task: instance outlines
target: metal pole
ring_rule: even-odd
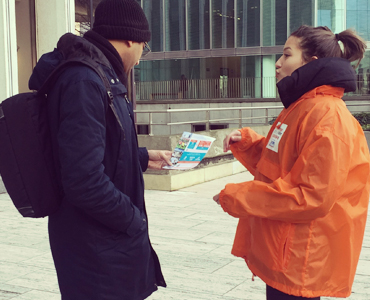
[[[213,0],[210,0],[209,3],[209,23],[210,28],[209,32],[210,36],[210,49],[213,49],[213,13],[212,8],[213,10],[212,1]]]
[[[237,0],[234,0],[234,48],[237,48],[238,47],[237,42],[238,33],[237,30],[238,25],[237,20],[238,17],[237,12],[238,14],[237,9]]]
[[[260,0],[260,41],[259,45],[262,46],[264,46],[263,41],[263,32],[264,28],[263,19],[263,12],[264,8],[263,1],[265,0]]]
[[[239,128],[242,128],[242,111],[240,108],[239,113]]]
[[[189,37],[188,20],[188,0],[185,0],[185,50],[189,50]],[[182,48],[181,50],[183,50]]]
[[[153,119],[152,113],[149,113],[149,136],[153,136],[153,131],[152,124],[153,122],[152,117]]]
[[[290,0],[287,0],[287,29],[286,27],[287,31],[287,37],[289,37],[291,32],[290,27]]]
[[[206,112],[206,131],[210,131],[210,112],[208,109]]]
[[[162,6],[162,34],[161,36],[163,37],[162,44],[163,50],[161,51],[165,52],[167,50],[166,47],[166,17],[165,0],[161,0]]]

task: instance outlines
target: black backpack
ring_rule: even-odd
[[[5,100],[0,104],[0,173],[6,189],[14,204],[23,217],[29,217],[36,218],[48,216],[57,210],[63,196],[63,191],[56,178],[57,171],[54,165],[50,130],[48,125],[47,108],[47,93],[64,70],[71,65],[80,64],[86,65],[98,73],[105,85],[109,98],[109,104],[123,131],[123,129],[113,104],[113,96],[109,82],[98,63],[87,57],[79,57],[63,61],[49,76],[39,91],[35,92],[20,93]]]

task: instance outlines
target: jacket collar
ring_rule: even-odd
[[[94,45],[100,50],[101,50],[104,55],[108,60],[122,83],[127,87],[127,76],[124,70],[123,62],[119,54],[113,45],[105,38],[91,29],[84,34],[84,38],[88,41]]]
[[[287,76],[277,83],[279,94],[284,107],[287,108],[296,101],[308,92],[320,86],[326,85],[343,88],[345,92],[355,91],[356,89],[355,71],[348,60],[340,58],[321,58],[308,63],[294,71],[291,76]]]

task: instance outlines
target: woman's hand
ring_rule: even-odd
[[[241,133],[239,130],[235,130],[230,133],[230,134],[226,136],[223,142],[223,151],[226,152],[230,150],[230,145],[237,142],[241,141],[241,137],[242,137]]]
[[[163,150],[148,150],[149,159],[148,166],[149,169],[153,169],[160,170],[165,166],[171,166],[172,164],[170,160],[172,153],[171,151]]]

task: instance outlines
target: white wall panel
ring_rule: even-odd
[[[36,18],[36,36],[37,54],[37,58],[40,58],[42,54],[53,50],[56,46],[58,39],[64,34],[68,32],[75,32],[75,7],[74,0],[36,0],[35,4]]]
[[[18,92],[17,63],[17,45],[16,36],[15,13],[15,0],[2,0],[0,3],[0,99],[3,99],[12,95]]]

